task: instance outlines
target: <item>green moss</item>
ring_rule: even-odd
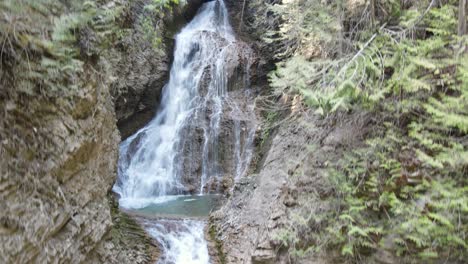
[[[264,122],[263,129],[261,135],[260,148],[262,148],[266,143],[270,137],[276,121],[278,120],[280,115],[278,112],[274,111],[269,111],[271,112],[267,112],[265,117],[264,118]]]
[[[212,242],[214,240],[217,253],[217,255],[219,258],[220,264],[225,264],[226,262],[226,257],[223,250],[223,245],[221,240],[217,239],[217,231],[215,225],[211,224],[209,230],[209,235]]]
[[[146,256],[150,259],[156,253],[152,252],[156,249],[152,245],[152,241],[150,237],[146,234],[145,230],[129,215],[119,210],[118,203],[115,198],[111,192],[108,196],[109,201],[111,210],[111,214],[113,226],[110,232],[113,244],[119,247],[126,249],[136,249],[139,247],[143,246],[146,252]]]

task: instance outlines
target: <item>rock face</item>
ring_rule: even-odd
[[[326,178],[324,173],[327,162],[336,162],[341,151],[355,147],[366,132],[367,116],[358,114],[338,117],[334,120],[348,120],[340,124],[333,125],[328,121],[324,121],[310,113],[298,114],[292,113],[289,121],[282,124],[267,144],[264,157],[257,169],[258,173],[242,178],[234,187],[233,195],[223,207],[211,215],[211,227],[214,231],[215,237],[222,245],[221,251],[225,257],[225,263],[290,263],[290,259],[286,253],[287,249],[279,240],[280,230],[291,226],[296,210],[301,207],[307,206],[312,213],[328,205],[318,199],[313,201],[301,199],[301,194],[309,193],[317,193],[321,194],[329,192]],[[313,264],[332,263],[339,263],[332,255],[324,256],[311,256],[306,259],[297,259],[295,263]],[[312,152],[311,146],[316,146]]]
[[[128,25],[131,29],[130,33],[116,48],[109,51],[109,56],[115,70],[114,75],[114,80],[112,84],[112,90],[115,103],[115,110],[118,121],[118,126],[123,139],[124,139],[132,134],[151,120],[155,113],[161,91],[168,77],[170,58],[168,51],[170,47],[166,41],[160,43],[158,47],[154,47],[145,32],[142,25],[146,16],[144,8],[146,1],[138,1],[130,7]],[[164,26],[160,26],[155,29],[156,36],[163,36]]]
[[[67,98],[48,98],[44,96],[31,97],[15,95],[0,100],[0,109],[5,109],[0,124],[1,129],[0,142],[0,176],[0,211],[0,259],[2,263],[45,263],[84,262],[108,232],[112,224],[106,195],[114,181],[119,137],[115,124],[115,118],[109,90],[90,74],[89,84]]]
[[[268,9],[268,4],[275,4],[282,0],[248,0],[244,1],[232,0],[224,0],[229,11],[231,23],[238,37],[250,45],[254,50],[258,57],[252,62],[250,81],[252,86],[262,89],[268,87],[268,81],[267,77],[268,73],[275,69],[275,63],[277,59],[273,57],[279,48],[278,44],[266,43],[261,37],[267,32],[278,27],[278,20]]]

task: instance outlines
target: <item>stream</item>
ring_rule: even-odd
[[[228,14],[225,4],[222,0],[217,0],[204,3],[193,20],[178,33],[169,81],[163,90],[160,104],[154,119],[133,135],[121,143],[118,171],[118,179],[112,190],[119,195],[119,207],[143,217],[142,226],[160,245],[163,254],[157,263],[186,264],[204,264],[211,263],[205,238],[206,219],[209,214],[219,203],[223,189],[227,188],[225,182],[234,181],[245,174],[250,163],[255,127],[253,107],[242,98],[251,98],[248,83],[249,52],[240,48],[228,19]],[[230,87],[231,77],[235,74],[245,76],[236,80],[241,89],[235,91]]]

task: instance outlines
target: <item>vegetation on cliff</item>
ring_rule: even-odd
[[[29,95],[45,94],[59,96],[69,94],[84,86],[79,80],[88,81],[88,78],[79,78],[92,63],[96,63],[99,56],[108,54],[104,54],[106,50],[119,45],[132,29],[127,28],[128,24],[128,19],[132,19],[132,4],[126,1],[80,1],[24,0],[18,1],[8,0],[0,2],[0,8],[3,12],[1,19],[0,30],[2,73],[3,94],[7,93],[14,94],[9,89]],[[159,0],[152,0],[144,7],[148,12],[142,21],[140,30],[146,35],[148,40],[155,42],[154,48],[159,48],[156,44],[161,42],[161,36],[156,36],[155,32],[171,5],[178,4],[178,0],[165,1]],[[109,65],[94,65],[94,72],[106,75]]]
[[[311,215],[304,209],[294,225],[284,230],[277,238],[289,249],[292,256],[300,257],[308,253],[339,248],[342,256],[351,261],[359,262],[382,249],[407,262],[436,259],[462,261],[467,258],[468,240],[468,192],[466,175],[468,170],[468,64],[466,28],[466,12],[460,9],[466,1],[382,1],[378,0],[360,1],[334,1],[302,0],[270,5],[267,9],[278,17],[278,27],[264,32],[263,39],[277,46],[278,69],[270,74],[270,82],[276,94],[300,94],[306,106],[326,119],[337,112],[350,111],[367,111],[374,115],[373,128],[363,147],[343,153],[342,159],[328,168],[328,179],[333,192],[321,198],[333,205],[319,215]]]

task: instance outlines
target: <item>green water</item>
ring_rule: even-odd
[[[198,218],[203,218],[208,216],[210,212],[220,205],[221,195],[188,195],[186,196],[174,196],[168,201],[161,203],[152,204],[146,207],[140,209],[132,210],[134,212],[140,215],[154,217],[185,218],[189,217]]]

